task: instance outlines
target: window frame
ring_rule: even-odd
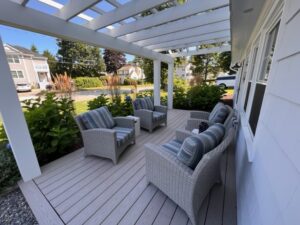
[[[10,71],[13,78],[14,79],[24,79],[25,78],[24,71],[22,70],[12,70]],[[16,77],[14,77],[13,73],[15,72],[16,73]],[[19,72],[22,74],[22,77],[20,77]]]
[[[17,55],[7,55],[7,59],[8,63],[18,64],[22,63],[20,61],[20,57]]]

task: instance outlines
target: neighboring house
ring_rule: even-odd
[[[138,65],[132,64],[126,64],[117,71],[117,73],[120,77],[124,79],[125,77],[130,78],[136,80],[140,80],[145,79],[145,75],[143,69],[141,69]]]
[[[9,65],[15,84],[27,83],[32,85],[32,87],[37,88],[45,89],[51,80],[49,68],[47,61],[47,58],[41,55],[23,47],[6,44],[4,44],[5,51],[7,56],[7,58]]]
[[[295,225],[300,224],[300,137],[300,97],[299,90],[300,78],[299,73],[300,63],[300,0],[231,0],[232,46],[232,65],[239,65],[238,76],[236,84],[235,107],[239,114],[241,122],[237,137],[236,150],[236,160],[237,216],[239,225]]]
[[[186,80],[190,80],[192,77],[193,70],[192,72],[193,65],[190,63],[186,63],[181,65],[176,66],[175,71],[175,72],[177,76],[182,78]]]

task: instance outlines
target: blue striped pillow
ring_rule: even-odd
[[[216,112],[211,116],[210,115],[209,121],[215,123],[224,123],[229,113],[229,112],[228,108],[224,105],[220,106]]]
[[[106,106],[99,108],[95,110],[98,114],[99,115],[98,118],[101,122],[101,124],[105,124],[105,128],[109,128],[109,129],[114,127],[115,125],[115,124],[114,120],[111,114]]]
[[[217,147],[222,140],[225,134],[225,127],[221,124],[215,124],[211,126],[207,129],[207,130],[199,134],[185,139],[178,154],[177,155],[178,160],[179,160],[186,165],[193,169],[195,168],[201,159],[203,155]]]
[[[147,109],[153,111],[154,110],[154,106],[152,101],[150,97],[146,97],[144,98],[147,106]]]
[[[204,147],[202,142],[199,138],[192,136],[185,139],[177,155],[178,160],[182,162],[184,164],[192,169],[194,169],[197,165],[203,156],[204,154]]]
[[[148,109],[148,107],[145,99],[144,98],[140,98],[140,101],[139,99],[140,103],[141,109]]]

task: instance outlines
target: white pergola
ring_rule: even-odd
[[[11,26],[68,40],[83,42],[92,45],[140,56],[154,60],[154,100],[156,105],[160,103],[161,62],[168,63],[168,106],[171,110],[173,106],[173,76],[174,58],[217,52],[230,51],[230,20],[229,0],[188,0],[185,4],[180,4],[175,0],[127,0],[125,4],[118,0],[0,0],[0,24]],[[1,74],[0,91],[0,110],[8,137],[23,180],[27,181],[42,174],[35,154],[34,149],[9,68],[1,39],[0,40],[0,70]],[[32,1],[42,4],[56,12],[51,14],[47,11],[30,6]],[[202,49],[198,47],[205,44],[217,44],[218,47]],[[166,2],[170,7],[158,12],[157,7]],[[109,11],[101,7],[101,3],[110,4],[113,10]],[[146,16],[143,12],[149,12]],[[84,22],[78,23],[78,19]]]

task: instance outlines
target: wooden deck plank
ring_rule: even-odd
[[[168,127],[161,126],[152,133],[142,130],[141,135],[137,137],[136,144],[129,147],[121,157],[119,163],[115,166],[110,160],[97,157],[84,157],[82,149],[78,150],[47,165],[42,168],[43,174],[32,183],[28,183],[31,189],[40,191],[40,195],[52,210],[53,221],[57,220],[60,221],[51,224],[97,224],[112,225],[119,224],[124,225],[143,224],[166,225],[164,224],[181,225],[191,224],[185,212],[172,201],[168,198],[153,185],[147,185],[145,174],[144,144],[148,142],[158,144],[164,143],[175,137],[175,130],[178,128],[183,128],[189,115],[189,111],[177,110],[170,110],[168,117]],[[225,184],[221,186],[215,186],[206,198],[199,211],[200,225],[212,225],[217,224],[232,225],[236,225],[236,204],[235,195],[234,152],[228,155],[227,165],[222,159],[222,174],[225,178]],[[42,215],[41,211],[36,213]],[[42,222],[46,218],[41,218]]]
[[[160,191],[158,191],[140,217],[136,223],[136,225],[150,225],[153,223],[157,216],[160,210],[167,199],[167,196]]]
[[[18,184],[31,209],[33,212],[37,220],[40,225],[62,225],[64,224],[52,207],[45,198],[43,194],[40,191],[34,182],[35,181],[24,182],[20,181]]]
[[[104,225],[118,224],[118,223],[126,213],[132,206],[146,189],[148,184],[145,177],[139,182],[139,183],[126,197],[118,206],[114,208],[101,224]]]
[[[170,225],[186,225],[188,223],[189,219],[186,213],[178,206],[177,206],[176,210],[172,219]]]
[[[235,152],[233,144],[229,150],[228,155],[227,173],[226,176],[226,186],[224,200],[223,222],[223,225],[236,225],[237,223],[237,217],[236,213],[237,209],[236,196],[236,185],[235,164]]]
[[[170,224],[171,221],[176,210],[177,205],[170,199],[168,197],[156,218],[153,224],[154,225]]]

